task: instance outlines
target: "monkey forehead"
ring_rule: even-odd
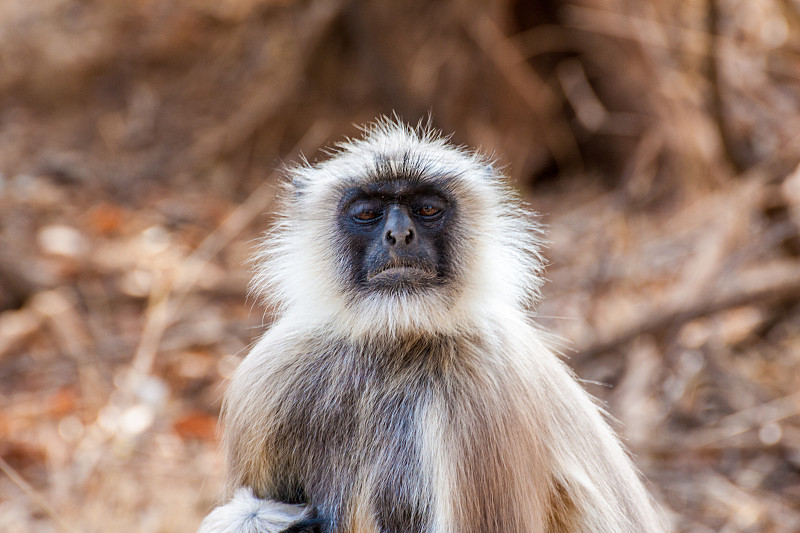
[[[451,192],[462,198],[474,198],[477,203],[491,202],[497,195],[497,173],[490,161],[481,155],[452,146],[443,139],[421,137],[410,130],[396,129],[371,134],[362,139],[340,145],[338,153],[330,159],[317,165],[296,169],[291,177],[301,201],[313,202],[318,201],[331,206],[347,191],[355,187],[372,187],[376,185],[401,181],[424,185]]]

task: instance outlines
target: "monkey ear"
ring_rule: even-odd
[[[301,161],[299,164],[288,167],[285,172],[286,180],[286,186],[295,197],[301,196],[309,186],[309,179],[307,172],[311,167],[310,163],[306,160],[304,156],[301,156]]]
[[[296,191],[296,192],[305,190],[308,183],[306,179],[296,174],[295,174],[290,177],[289,182],[290,187]]]
[[[499,163],[494,153],[486,153],[476,152],[474,155],[482,165],[484,179],[489,182],[495,183],[499,181],[502,182],[507,180],[506,172],[507,166]]]
[[[308,180],[301,176],[295,174],[291,176],[287,183],[287,188],[290,192],[292,201],[300,201],[306,194],[308,186]]]
[[[502,175],[502,173],[490,159],[484,163],[483,168],[483,175],[484,179],[488,182],[496,182]]]

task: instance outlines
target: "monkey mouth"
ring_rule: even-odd
[[[430,269],[418,265],[389,263],[380,268],[375,271],[368,274],[368,281],[373,284],[390,286],[407,283],[422,283],[436,280],[436,273]]]

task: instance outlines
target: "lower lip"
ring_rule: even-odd
[[[425,280],[430,280],[434,278],[433,274],[427,270],[413,267],[391,267],[380,272],[370,277],[370,282],[392,283],[407,282],[411,282]]]

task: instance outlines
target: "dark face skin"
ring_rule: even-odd
[[[446,281],[450,273],[448,257],[451,243],[447,237],[455,209],[453,201],[439,188],[430,184],[423,184],[400,179],[350,189],[344,193],[339,210],[339,220],[349,261],[351,278],[359,288],[369,291],[408,291],[427,286],[440,285]]]

